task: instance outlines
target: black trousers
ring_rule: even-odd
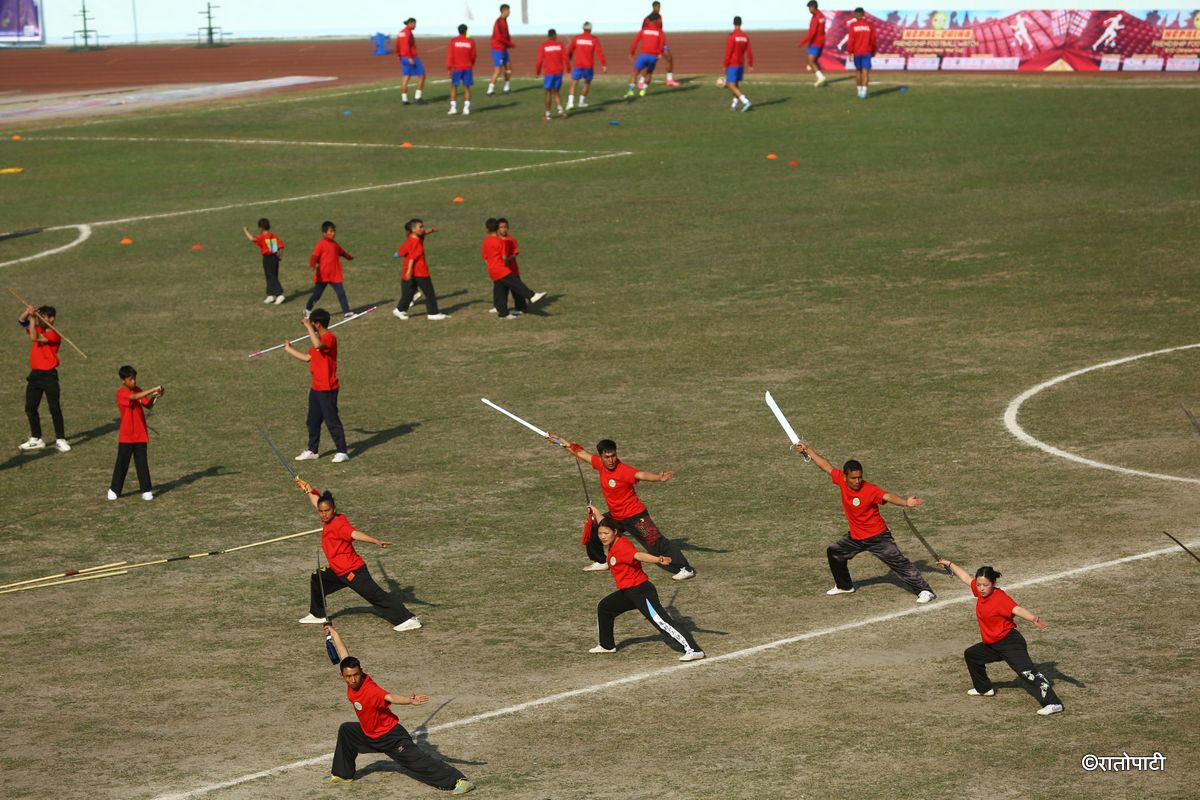
[[[39,407],[44,394],[55,431],[55,439],[65,439],[65,428],[60,403],[60,388],[57,369],[49,370],[31,370],[27,379],[25,410],[29,423],[32,438],[42,439],[42,430],[39,412]]]
[[[315,453],[319,451],[319,446],[321,423],[325,424],[334,442],[337,452],[347,452],[344,430],[338,411],[338,390],[323,391],[310,388],[308,404],[307,424],[308,434],[308,450]]]
[[[917,568],[899,550],[890,531],[885,531],[875,536],[860,540],[853,539],[848,533],[836,541],[827,548],[828,562],[837,587],[846,590],[853,588],[847,562],[861,552],[868,551],[885,563],[891,570],[915,592],[933,591]]]
[[[515,292],[510,288],[508,292],[513,301],[513,311],[525,312],[527,309],[527,305],[526,298]],[[518,279],[521,279],[518,272],[513,273]]]
[[[500,316],[508,316],[508,293],[510,292],[522,301],[522,309],[525,302],[531,300],[534,293],[521,280],[519,276],[511,273],[493,283],[493,296],[494,306]]]
[[[397,309],[406,314],[418,289],[423,292],[426,308],[426,313],[430,315],[439,314],[436,295],[430,277],[414,277],[410,280],[401,282],[402,290],[401,297],[397,305]]]
[[[343,588],[349,587],[370,603],[394,626],[415,616],[398,597],[390,595],[375,582],[365,566],[352,571],[343,576],[337,576],[332,570],[322,567],[320,571],[311,574],[310,583],[310,613],[314,616],[323,618],[327,615],[322,598]]]
[[[597,606],[598,643],[609,650],[615,647],[613,627],[616,617],[628,611],[636,609],[660,631],[667,636],[669,646],[686,653],[701,650],[691,635],[670,618],[661,604],[655,585],[648,580],[639,585],[628,589],[619,589],[602,599]]]
[[[140,491],[144,493],[152,490],[151,476],[148,464],[148,443],[140,443],[119,443],[117,457],[110,486],[112,491],[120,496],[126,478],[131,458],[134,462],[139,483]]]
[[[367,737],[358,721],[342,723],[339,729],[331,773],[338,777],[353,780],[357,755],[362,752],[383,752],[397,763],[405,774],[432,787],[443,790],[452,790],[458,780],[467,777],[456,768],[420,749],[403,726],[398,724],[390,731],[378,738]]]
[[[585,549],[588,556],[593,562],[602,563],[607,563],[607,555],[597,532],[593,530],[592,534],[585,544]]]
[[[268,296],[276,296],[283,295],[284,291],[278,278],[280,261],[278,254],[264,254],[262,257],[264,276],[266,281],[266,291]]]
[[[986,664],[1004,660],[1015,673],[1027,682],[1029,689],[1042,706],[1061,703],[1047,678],[1037,670],[1028,653],[1026,641],[1018,629],[1013,629],[1001,640],[990,645],[980,642],[964,650],[964,657],[975,690],[983,694],[994,688],[987,675]]]
[[[311,310],[322,295],[327,286],[332,286],[343,313],[349,313],[350,309],[345,291],[341,282],[318,282],[314,284],[314,289],[306,305],[307,310]]]
[[[649,553],[657,556],[666,555],[671,557],[672,561],[671,565],[659,567],[673,574],[677,573],[684,568],[695,571],[677,543],[671,541],[661,533],[647,511],[633,517],[614,521],[620,529],[639,541]]]

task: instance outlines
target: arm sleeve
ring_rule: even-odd
[[[309,264],[310,268],[315,267],[318,265],[320,259],[321,249],[319,243],[314,249],[310,257],[310,262]]]
[[[746,62],[748,67],[753,67],[754,62],[752,49],[751,45],[748,40],[746,48]]]
[[[630,52],[630,55],[636,55],[640,43],[642,39],[642,33],[640,30],[633,41]]]
[[[830,472],[831,482],[840,487],[846,484],[843,471],[839,469],[835,468]]]
[[[730,66],[733,53],[735,46],[732,35],[727,40],[722,66],[726,67]]]
[[[600,63],[602,67],[607,67],[606,59],[603,52],[602,48],[598,39],[595,42],[595,50],[596,56]]]
[[[601,469],[602,464],[600,459],[598,455],[594,454],[591,456],[590,463],[592,468],[598,471]]]

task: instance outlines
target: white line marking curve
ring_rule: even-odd
[[[75,240],[65,245],[28,256],[0,263],[0,268],[25,262],[45,257],[59,253],[80,245],[92,235],[92,227],[86,223],[79,225],[65,225],[45,229],[49,230],[58,230],[72,228],[77,229],[79,233]]]

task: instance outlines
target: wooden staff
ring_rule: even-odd
[[[89,357],[71,340],[38,312],[35,310],[35,316],[45,325],[55,332],[86,360]],[[10,286],[8,290],[17,300],[28,307],[33,306],[16,292]]]

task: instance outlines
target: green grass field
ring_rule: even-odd
[[[324,218],[337,221],[351,305],[380,310],[340,328],[342,405],[352,461],[302,464],[358,528],[398,543],[388,551],[360,548],[377,579],[403,594],[426,627],[397,635],[349,591],[329,600],[350,648],[385,689],[431,694],[431,704],[399,715],[477,782],[481,796],[510,798],[1193,797],[1199,778],[1197,564],[1180,551],[1057,577],[1059,573],[1169,547],[1163,529],[1196,543],[1200,444],[1179,407],[1200,407],[1193,349],[1089,373],[1038,394],[1021,407],[1020,424],[1044,443],[1111,465],[1187,478],[1179,483],[1087,467],[1021,444],[1001,420],[1012,398],[1046,379],[1108,360],[1198,342],[1200,207],[1194,159],[1199,81],[935,75],[883,79],[865,104],[843,78],[820,92],[794,76],[747,83],[756,110],[736,115],[708,77],[623,105],[619,81],[597,82],[590,111],[541,124],[541,90],[524,81],[510,98],[477,98],[471,118],[446,117],[442,85],[426,107],[400,107],[397,91],[290,94],[231,104],[0,132],[0,164],[26,170],[0,177],[0,229],[91,225],[86,242],[42,259],[12,262],[73,241],[75,227],[0,242],[4,285],[59,310],[59,325],[90,356],[60,353],[70,454],[18,455],[28,347],[12,325],[4,358],[1,482],[7,503],[0,584],[81,567],[221,549],[317,527],[317,519],[254,431],[263,425],[289,458],[305,446],[306,367],[278,352],[252,361],[246,354],[299,334],[308,254]],[[337,725],[353,717],[314,626],[302,626],[316,535],[213,558],[135,569],[127,575],[6,595],[0,724],[4,797],[157,798],[312,759],[312,763],[199,796],[218,798],[432,797],[433,791],[364,756],[354,786],[323,788]],[[902,547],[926,572],[940,599],[921,609],[870,555],[851,562],[859,593],[831,599],[824,547],[845,530],[835,488],[792,452],[762,399],[768,388],[820,453],[864,461],[870,481],[928,501],[915,518],[938,550],[963,565],[993,564],[1051,627],[1024,631],[1068,709],[1047,719],[1000,664],[996,699],[972,700],[961,651],[979,638],[966,587],[935,571],[894,510],[884,509]],[[568,456],[480,404],[482,396],[586,445],[611,436],[629,464],[679,475],[639,492],[666,534],[683,541],[700,575],[682,585],[651,575],[711,658],[682,668],[639,616],[618,621],[619,654],[593,657],[595,602],[612,589],[608,575],[582,572],[580,481]],[[121,363],[169,391],[149,420],[156,501],[104,499],[116,446],[114,396]],[[485,217],[503,215],[522,245],[522,276],[549,299],[516,323],[497,322],[479,249]],[[441,230],[426,245],[447,322],[394,320],[403,222],[413,216]],[[285,305],[266,307],[258,254],[240,232],[262,215],[285,241]],[[1165,755],[1162,772],[1085,773],[1082,755]],[[633,676],[645,677],[482,720],[474,716]],[[764,651],[746,648],[813,634]]]

